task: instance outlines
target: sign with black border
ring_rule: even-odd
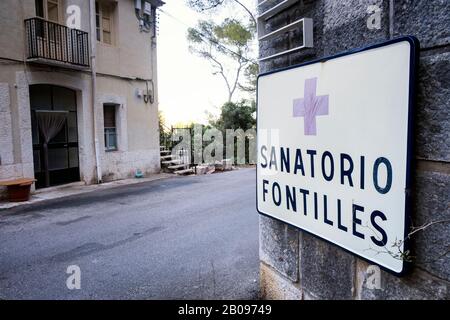
[[[419,44],[417,38],[406,36],[367,47],[354,50],[317,60],[262,74],[258,77],[257,98],[257,209],[259,213],[277,219],[330,242],[396,275],[403,275],[407,269],[409,219],[411,208],[411,174],[413,151],[413,120],[415,97],[416,68],[418,61]]]

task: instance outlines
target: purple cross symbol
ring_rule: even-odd
[[[329,115],[329,95],[316,96],[316,90],[317,78],[313,78],[311,79],[306,79],[304,89],[304,98],[294,99],[293,104],[293,117],[304,117],[304,135],[317,135],[316,124],[316,116],[325,115]]]

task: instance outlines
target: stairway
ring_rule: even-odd
[[[172,155],[171,150],[168,150],[165,146],[161,146],[160,149],[161,167],[163,171],[173,173],[179,175],[184,175],[193,174],[194,172],[193,168],[190,168],[187,158],[180,155]]]

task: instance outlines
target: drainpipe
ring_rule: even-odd
[[[97,183],[102,183],[102,173],[100,160],[99,155],[99,144],[97,128],[96,95],[96,45],[97,41],[96,34],[96,21],[95,4],[95,0],[90,0],[90,24],[91,46],[91,70],[92,86],[91,90],[92,100],[93,125],[94,139],[94,147],[97,178]]]

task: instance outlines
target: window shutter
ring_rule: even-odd
[[[107,128],[115,128],[116,126],[116,115],[115,117],[116,110],[116,106],[114,105],[105,105],[104,108],[104,127]]]

